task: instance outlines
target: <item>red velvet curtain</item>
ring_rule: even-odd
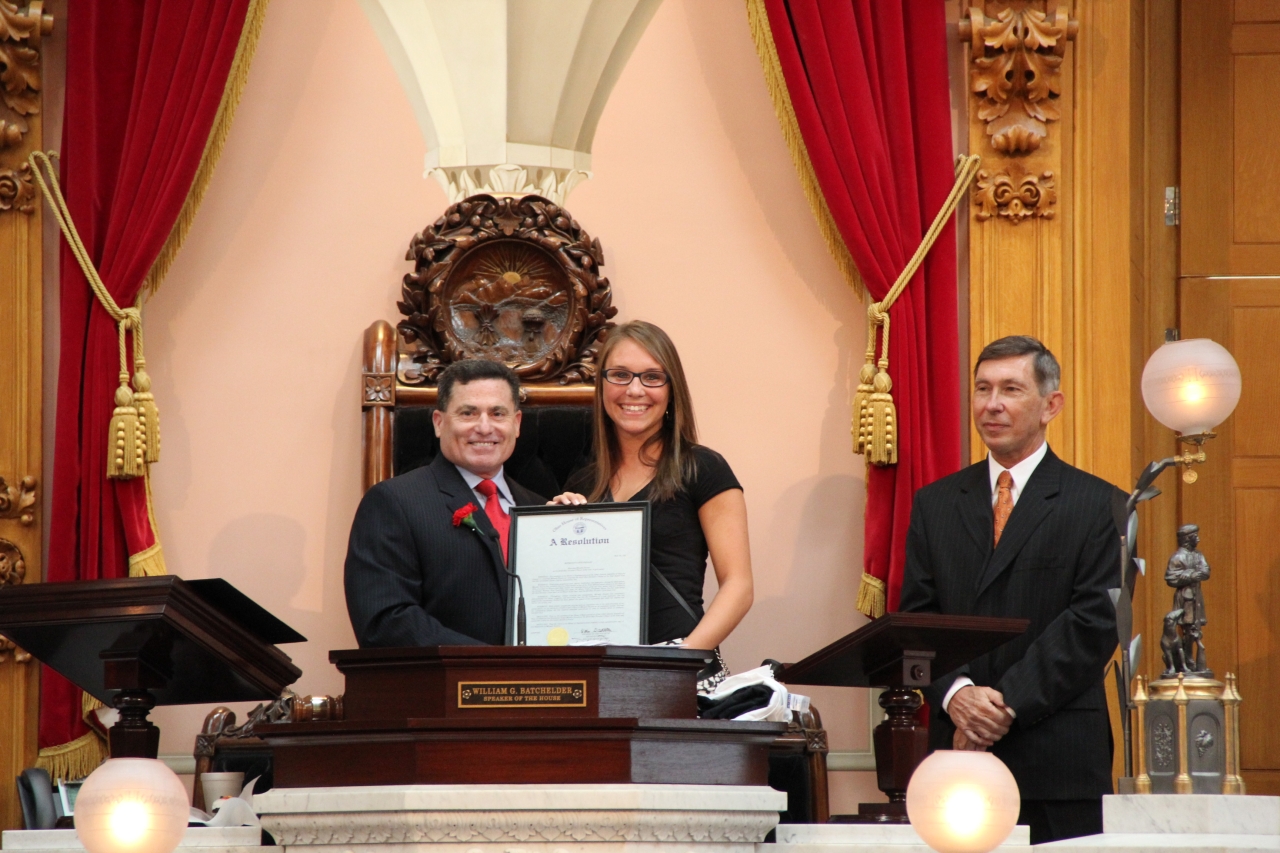
[[[955,180],[952,146],[944,5],[942,0],[764,0],[770,28],[794,113],[823,198],[872,299],[881,300],[902,271],[945,200]],[[890,365],[900,433],[898,465],[868,468],[864,572],[887,582],[888,610],[897,610],[905,558],[905,539],[913,495],[918,488],[958,469],[961,459],[955,234],[953,219],[891,311]]]
[[[214,125],[252,0],[125,0],[111,3],[72,3],[67,20],[66,108],[61,153],[61,181],[71,217],[109,292],[121,307],[132,306],[185,206]],[[94,297],[84,275],[64,239],[61,257],[61,330],[51,528],[47,581],[127,577],[131,559],[155,550],[159,544],[150,515],[146,479],[108,480],[106,476],[107,432],[113,409],[119,366],[116,324]],[[44,749],[64,746],[86,734],[79,690],[47,668],[43,670],[39,745]]]

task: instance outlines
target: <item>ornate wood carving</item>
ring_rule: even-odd
[[[1048,219],[1055,215],[1054,204],[1057,198],[1053,172],[1047,170],[1038,174],[1028,171],[1020,163],[1014,162],[999,172],[978,171],[977,190],[972,194],[976,209],[975,216],[980,221],[1001,217],[1016,225],[1029,218],[1036,217]]]
[[[43,2],[37,0],[22,8],[7,0],[0,0],[0,104],[0,148],[19,146],[29,129],[28,119],[40,112],[40,38],[53,32],[53,16],[43,13]]]
[[[395,373],[363,373],[364,383],[363,406],[395,406]]]
[[[405,276],[400,311],[407,317],[397,326],[413,352],[399,376],[408,385],[432,381],[448,363],[472,356],[504,361],[525,381],[591,382],[597,372],[596,352],[614,314],[609,281],[598,274],[604,260],[599,240],[593,240],[563,208],[542,197],[502,198],[477,194],[450,206],[435,223],[413,238],[406,259],[416,261],[416,271]]]
[[[0,590],[7,586],[16,586],[24,582],[26,572],[26,563],[20,548],[14,543],[0,538]],[[16,663],[25,663],[31,660],[31,655],[15,645],[12,641],[0,636],[0,664],[7,662],[11,653]]]
[[[0,539],[0,587],[20,585],[25,578],[26,572],[25,560],[19,546],[5,539]]]
[[[34,213],[36,195],[30,166],[24,162],[16,169],[0,168],[0,212],[16,210],[30,215]]]
[[[1065,53],[1066,41],[1074,38],[1078,25],[1055,0],[987,0],[984,6],[970,6],[969,17],[960,19],[959,32],[962,39],[971,43],[971,90],[982,100],[976,115],[986,123],[986,131],[994,150],[1007,154],[1024,154],[1038,149],[1047,134],[1047,123],[1062,118],[1057,101],[1061,93],[1060,67]]]
[[[24,525],[31,525],[34,520],[33,508],[37,499],[37,479],[31,475],[23,478],[17,487],[8,485],[4,478],[0,476],[0,518],[16,518]]]

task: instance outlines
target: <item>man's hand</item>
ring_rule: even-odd
[[[953,736],[953,750],[964,751],[984,751],[983,747],[969,740],[962,730],[957,729]]]
[[[970,685],[960,689],[951,697],[947,712],[959,731],[977,747],[985,748],[991,746],[1008,732],[1014,718],[1003,700],[1002,694],[992,688]]]

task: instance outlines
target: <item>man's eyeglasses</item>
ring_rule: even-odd
[[[668,375],[661,371],[648,371],[640,373],[634,373],[625,369],[616,368],[603,371],[604,379],[612,384],[623,386],[629,385],[635,377],[639,377],[641,384],[646,387],[656,388],[666,385],[669,381]]]

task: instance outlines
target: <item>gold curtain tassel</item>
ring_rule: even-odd
[[[864,572],[862,576],[855,606],[858,611],[873,619],[878,618],[886,613],[887,606],[886,583],[870,574]]]
[[[108,467],[107,474],[109,478],[128,479],[140,476],[143,472],[145,453],[145,441],[137,409],[133,403],[133,396],[123,378],[115,393],[116,406],[109,426],[108,443]]]
[[[869,462],[874,465],[883,466],[897,464],[898,430],[896,409],[891,392],[892,382],[886,370],[882,367],[873,379],[873,391],[868,400],[869,434],[866,441],[866,451]]]
[[[161,440],[158,408],[151,390],[151,382],[143,364],[136,369],[133,379],[134,390],[133,401],[136,408],[145,447],[145,462],[150,463],[159,462]]]
[[[869,424],[868,415],[868,403],[873,390],[873,382],[876,370],[874,362],[869,362],[862,367],[852,409],[852,422],[851,431],[853,438],[853,452],[858,455],[865,452]]]

